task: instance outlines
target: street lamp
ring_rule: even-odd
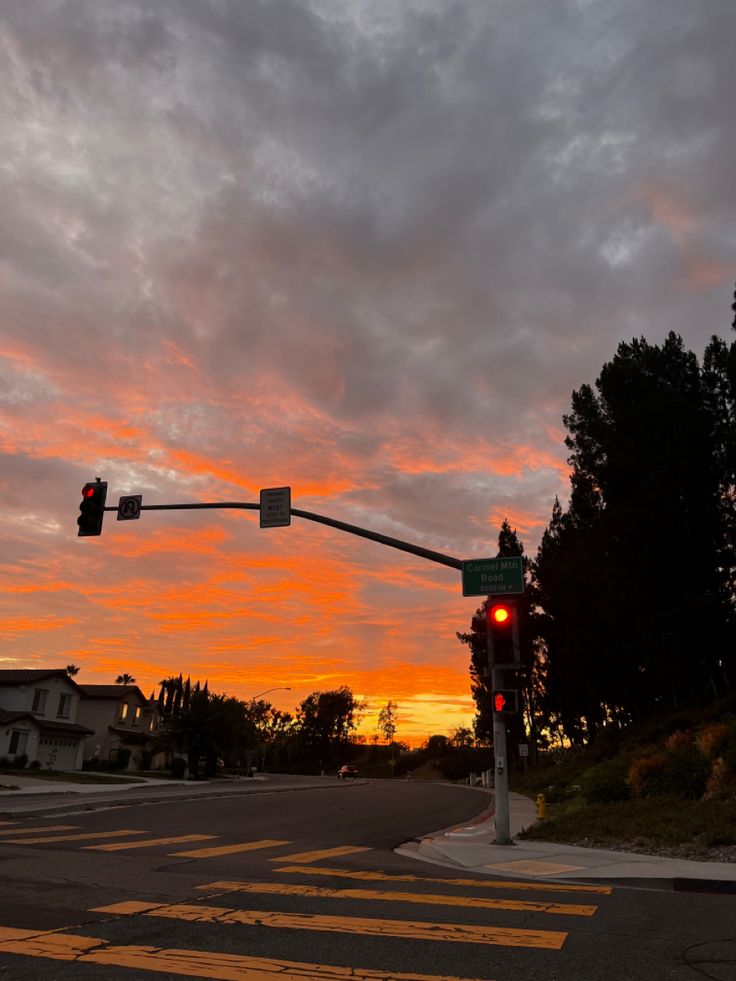
[[[253,696],[250,701],[252,705],[255,705],[256,700],[272,692],[279,691],[290,691],[292,690],[290,686],[283,686],[279,687],[274,687]],[[265,758],[266,750],[264,741],[262,761],[262,771],[265,772]],[[249,753],[248,766],[248,771],[250,771],[250,755]]]
[[[252,696],[251,702],[255,702],[259,698],[265,695],[275,691],[292,691],[291,687],[288,686],[284,687],[275,687],[262,692],[256,695]]]

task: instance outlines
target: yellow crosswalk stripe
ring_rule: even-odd
[[[274,862],[288,861],[305,864],[324,859],[355,853],[372,850],[371,848],[364,846],[340,846],[331,848],[292,854],[270,859]]]
[[[2,953],[88,964],[121,967],[131,970],[147,971],[220,981],[472,981],[448,976],[433,976],[279,960],[273,958],[174,948],[165,949],[146,945],[113,945],[101,938],[53,932],[42,932],[0,927],[0,941]]]
[[[129,829],[114,831],[90,833],[85,833],[70,835],[59,835],[35,838],[9,839],[4,841],[5,844],[40,844],[67,841],[73,841],[86,840],[98,838],[107,838],[122,837],[131,835],[146,834],[146,831]]]
[[[424,941],[457,942],[513,947],[561,949],[567,937],[566,932],[469,925],[463,924],[353,917],[328,916],[270,911],[232,909],[224,907],[183,904],[158,905],[142,902],[129,901],[95,908],[91,912],[122,915],[140,915],[193,922],[248,925],[286,929],[301,929],[332,933],[354,933],[364,936],[389,937]]]
[[[485,889],[503,889],[523,891],[574,892],[583,892],[607,895],[612,894],[612,887],[601,885],[543,883],[516,880],[506,881],[487,879],[480,880],[457,878],[442,878],[419,876],[412,874],[390,874],[369,870],[347,870],[312,866],[306,869],[302,864],[277,868],[272,871],[280,873],[335,877],[367,881],[400,882],[427,882]],[[276,862],[281,860],[277,858],[270,860]]]
[[[72,830],[80,826],[70,825],[50,825],[46,826],[21,828],[17,827],[4,831],[0,831],[0,838],[9,835],[57,832],[60,831]]]
[[[467,897],[442,894],[428,894],[356,889],[332,889],[323,887],[289,884],[240,882],[223,880],[195,887],[210,892],[234,892],[307,897],[399,902],[429,905],[443,905],[469,908],[498,909],[582,916],[591,916],[597,911],[597,906],[574,904],[566,904],[526,900],[501,899],[473,896]]]
[[[215,835],[199,834],[186,835],[130,842],[117,842],[106,844],[83,846],[83,850],[97,850],[111,852],[124,850],[145,848],[162,845],[167,845],[197,841],[210,840],[219,837]]]
[[[262,840],[190,850],[170,853],[170,857],[206,858],[255,850],[291,844],[291,841],[265,839]]]

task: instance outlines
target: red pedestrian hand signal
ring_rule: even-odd
[[[516,713],[518,709],[517,698],[517,690],[495,690],[492,694],[492,701],[494,712],[499,713]]]

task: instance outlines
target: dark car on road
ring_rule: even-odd
[[[347,765],[343,765],[339,770],[337,774],[338,778],[343,779],[349,778],[353,778],[358,776],[358,768],[354,765],[349,764]]]

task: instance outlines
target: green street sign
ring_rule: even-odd
[[[512,594],[524,594],[524,585],[522,561],[521,556],[510,557],[462,560],[462,580],[463,596],[507,595]]]

